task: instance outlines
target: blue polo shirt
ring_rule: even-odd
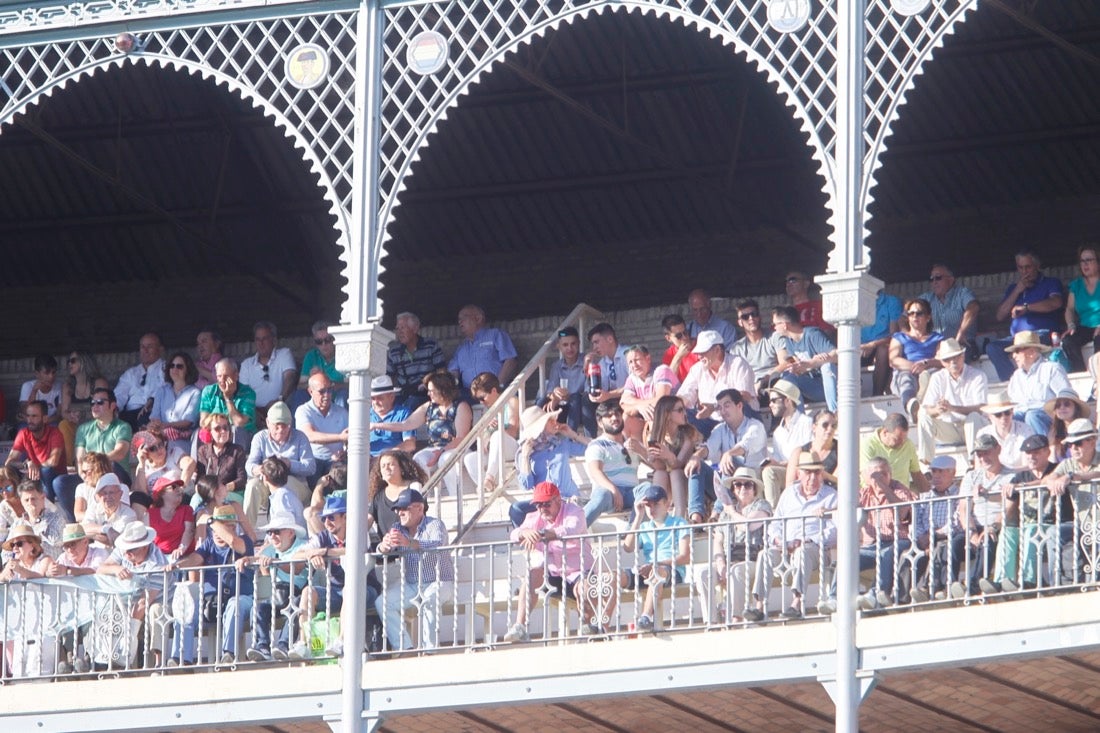
[[[1012,319],[1010,333],[1014,335],[1021,331],[1055,330],[1061,328],[1062,312],[1060,308],[1050,313],[1027,312],[1023,316]],[[1014,305],[1022,305],[1039,302],[1048,298],[1055,294],[1063,295],[1063,289],[1061,281],[1055,277],[1041,276],[1033,286],[1023,291],[1017,298]],[[1002,299],[1007,298],[1015,287],[1015,282],[1007,286]]]
[[[482,328],[470,339],[464,341],[460,344],[447,366],[450,371],[459,373],[462,386],[467,389],[474,378],[480,373],[487,372],[498,375],[505,360],[517,358],[517,353],[508,334],[496,328]]]
[[[370,434],[370,456],[379,456],[382,452],[397,447],[404,440],[415,437],[415,431],[404,431],[400,432],[383,430],[373,430]],[[370,418],[371,422],[394,423],[401,422],[409,417],[410,411],[404,403],[395,403],[393,409],[385,417],[381,417],[372,407]]]

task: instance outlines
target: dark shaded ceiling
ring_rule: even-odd
[[[802,134],[772,86],[733,49],[676,21],[641,14],[607,13],[577,20],[519,50],[485,76],[449,115],[413,170],[391,226],[382,292],[387,316],[411,308],[428,323],[451,323],[461,303],[481,302],[495,320],[566,312],[581,299],[604,309],[681,302],[689,288],[703,285],[719,296],[780,292],[785,269],[824,270],[828,246],[822,183]],[[0,275],[10,306],[1,311],[0,357],[84,347],[105,351],[134,349],[139,331],[157,326],[172,344],[190,343],[197,323],[212,323],[233,340],[247,339],[254,319],[272,317],[284,333],[303,333],[312,319],[338,315],[342,296],[333,222],[313,176],[279,128],[232,92],[186,73],[128,64],[67,86],[0,132],[0,235],[8,257]],[[985,0],[927,66],[898,121],[878,175],[870,237],[874,271],[889,282],[922,279],[933,260],[948,259],[962,275],[1011,269],[1011,251],[1030,244],[1050,263],[1070,263],[1075,246],[1095,231],[1100,194],[1100,3],[1088,0]]]

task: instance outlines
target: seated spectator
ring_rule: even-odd
[[[316,532],[311,530],[311,535],[324,529],[320,518],[326,498],[336,492],[347,493],[347,466],[343,464],[335,464],[331,470],[317,481],[312,494],[310,504],[304,508],[304,516],[308,527],[317,527]],[[373,460],[371,467],[372,472],[378,462]]]
[[[895,296],[886,293],[884,289],[880,289],[876,295],[875,310],[875,323],[861,328],[860,341],[861,366],[873,366],[872,395],[885,395],[890,374],[890,358],[889,354],[892,337],[898,330],[898,322],[901,318],[903,309],[901,301]]]
[[[916,299],[910,299],[905,302],[904,312],[907,318],[908,327],[892,334],[890,348],[890,362],[893,372],[891,391],[900,398],[911,420],[915,423],[921,399],[926,389],[929,377],[943,366],[935,355],[944,336],[932,330],[930,303]]]
[[[61,553],[61,536],[66,520],[64,514],[53,505],[48,503],[40,482],[24,480],[18,484],[17,490],[24,512],[24,516],[21,521],[31,527],[40,539],[43,549],[52,558],[57,558]]]
[[[630,530],[637,530],[626,535],[622,547],[627,552],[637,552],[635,566],[622,572],[621,586],[627,589],[640,591],[646,586],[641,612],[636,621],[636,628],[641,631],[653,630],[655,605],[659,598],[660,588],[684,582],[684,568],[690,561],[691,530],[685,520],[669,513],[668,495],[662,487],[652,484],[641,484],[639,501],[644,511],[636,511]]]
[[[226,414],[212,413],[204,420],[203,425],[209,436],[209,441],[199,441],[196,462],[196,475],[200,477],[211,477],[230,495],[243,499],[248,477],[247,468],[247,452],[243,447],[233,442],[229,418]],[[196,497],[192,502],[192,508],[197,509],[201,502],[196,493]],[[243,512],[238,510],[238,517],[243,517]]]
[[[196,335],[196,356],[194,361],[198,375],[195,385],[201,390],[216,382],[215,366],[222,358],[223,341],[218,332],[209,328],[205,328]]]
[[[955,338],[947,338],[940,342],[935,359],[945,367],[932,373],[922,400],[917,422],[919,459],[927,465],[934,458],[937,441],[949,443],[964,442],[968,451],[973,450],[975,434],[988,423],[981,410],[986,403],[988,387],[986,375],[979,369],[965,364],[966,350]]]
[[[246,448],[250,443],[252,434],[255,429],[256,403],[256,394],[252,388],[240,382],[237,361],[227,357],[218,361],[215,366],[215,383],[204,388],[200,397],[200,423],[205,422],[210,414],[225,414],[233,431],[234,442]]]
[[[295,413],[295,425],[308,439],[316,464],[315,474],[308,479],[311,488],[321,476],[329,473],[335,463],[346,462],[346,445],[348,437],[349,414],[347,408],[334,403],[334,385],[326,373],[317,373],[309,377],[308,383],[310,399],[298,407]]]
[[[335,324],[323,320],[318,320],[312,324],[311,329],[314,347],[304,354],[298,383],[299,387],[306,387],[314,374],[323,373],[327,378],[341,406],[346,406],[347,380],[345,375],[336,369],[335,358],[336,352],[335,339],[329,332],[329,328]]]
[[[371,407],[370,422],[377,423],[402,422],[409,418],[411,412],[407,404],[397,402],[396,399],[400,391],[389,376],[384,375],[373,378],[371,384]],[[397,449],[412,453],[416,447],[415,430],[395,431],[372,427],[370,435],[370,455],[375,458],[385,451]]]
[[[105,388],[96,388],[93,393],[92,406],[93,419],[78,428],[76,436],[76,465],[81,465],[85,453],[96,452],[105,454],[112,463],[112,471],[121,478],[122,483],[129,483],[130,442],[133,437],[130,425],[116,417],[117,403],[113,392]],[[64,474],[54,480],[53,493],[63,511],[70,516],[75,516],[76,493],[81,481],[79,476]]]
[[[197,660],[195,646],[199,625],[199,611],[206,626],[217,627],[220,623],[222,631],[220,664],[233,664],[237,659],[240,630],[252,611],[254,570],[248,565],[236,566],[239,560],[253,556],[254,548],[252,539],[237,533],[237,517],[230,507],[222,506],[214,510],[209,535],[198,544],[193,552],[168,565],[169,569],[209,566],[202,571],[202,601],[191,620],[177,621],[169,664],[177,660],[186,667]]]
[[[803,327],[799,321],[797,312],[792,306],[781,306],[774,309],[772,318],[774,331],[771,337],[776,350],[778,364],[774,374],[796,384],[804,398],[813,401],[825,401],[828,409],[835,412],[837,399],[835,363],[837,358],[836,348],[825,332],[815,327]]]
[[[40,354],[35,357],[34,362],[35,378],[27,381],[22,384],[20,392],[18,418],[20,422],[24,421],[24,414],[26,406],[33,401],[41,401],[46,403],[47,409],[47,423],[56,424],[63,417],[59,410],[61,402],[62,385],[56,378],[58,366],[56,360],[52,355]]]
[[[776,504],[782,491],[786,486],[790,457],[795,449],[811,441],[813,421],[801,408],[801,395],[797,387],[791,382],[781,380],[769,389],[769,408],[772,414],[773,436],[771,454],[762,470],[765,497],[769,504]]]
[[[302,521],[302,507],[312,496],[307,481],[316,472],[316,463],[308,440],[303,433],[291,427],[290,409],[284,402],[274,402],[267,412],[267,429],[257,433],[253,440],[246,467],[249,479],[246,485],[243,506],[249,524],[255,526],[257,517],[262,508],[267,505],[271,489],[263,477],[263,465],[266,459],[279,458],[289,467],[286,487],[298,500],[296,516]]]
[[[644,437],[647,446],[646,463],[654,469],[651,481],[666,490],[672,497],[672,512],[679,517],[686,516],[688,501],[688,483],[684,469],[690,457],[704,441],[702,434],[687,421],[686,406],[681,398],[669,395],[658,399],[653,420]]]
[[[662,326],[665,340],[670,344],[664,353],[662,359],[662,363],[670,368],[680,382],[684,380],[693,365],[699,361],[699,355],[692,352],[695,346],[695,338],[688,332],[687,325],[683,317],[677,314],[672,314],[662,318]]]
[[[418,490],[409,488],[403,491],[394,504],[398,520],[382,538],[377,548],[380,553],[397,555],[401,563],[400,583],[387,585],[374,602],[375,609],[383,624],[390,650],[405,650],[414,648],[403,620],[404,610],[415,607],[417,611],[419,649],[431,649],[438,647],[439,622],[444,604],[454,597],[454,571],[450,552],[435,549],[448,544],[448,534],[443,522],[427,515],[427,502]]]
[[[197,426],[199,417],[201,392],[197,385],[198,371],[191,357],[184,352],[177,352],[172,354],[165,364],[164,373],[164,383],[154,395],[153,406],[149,422],[151,427],[158,427],[172,446],[186,452],[190,451],[191,437]]]
[[[98,387],[108,388],[109,384],[102,372],[94,355],[86,351],[73,351],[68,358],[68,376],[62,384],[60,413],[63,419],[57,424],[65,438],[66,460],[70,463],[75,463],[76,452],[75,445],[75,436],[77,428],[82,424],[92,419],[91,410],[92,391]]]
[[[716,609],[719,622],[740,617],[751,587],[752,569],[760,552],[764,547],[764,522],[754,521],[772,516],[772,507],[762,494],[763,485],[754,469],[742,467],[736,470],[730,481],[732,502],[723,507],[718,520],[724,525],[715,531],[715,542],[710,567],[701,570],[696,582],[704,624],[711,624]]]
[[[955,551],[965,534],[958,511],[959,486],[956,480],[956,460],[950,456],[940,455],[935,458],[930,466],[931,477],[930,491],[919,497],[922,501],[917,506],[913,527],[915,544],[924,554],[917,558],[913,574],[901,573],[901,580],[907,584],[912,577],[917,577],[917,585],[911,589],[910,595],[912,602],[923,603],[933,598],[944,599],[957,567],[955,560]]]
[[[288,486],[290,475],[290,469],[285,459],[274,456],[268,456],[261,462],[259,477],[263,482],[269,496],[270,514],[280,513],[289,514],[295,518],[299,523],[305,524],[303,503],[296,494]],[[320,532],[323,528],[318,517],[313,533]]]
[[[1089,420],[1081,418],[1070,424],[1066,437],[1063,442],[1070,445],[1070,457],[1060,462],[1053,472],[1045,477],[1042,482],[1054,498],[1069,494],[1078,508],[1077,519],[1091,524],[1095,512],[1093,491],[1095,482],[1100,478],[1100,454],[1097,450],[1098,431]],[[1059,528],[1060,557],[1056,563],[1060,577],[1051,579],[1052,584],[1070,585],[1081,581],[1092,553],[1088,531],[1083,526],[1078,543],[1074,541],[1074,516],[1061,513]]]
[[[482,372],[489,372],[496,375],[500,384],[507,385],[518,370],[517,353],[508,334],[498,329],[485,327],[486,317],[483,309],[475,305],[467,305],[460,310],[458,316],[458,326],[463,339],[446,367],[455,375],[462,389],[468,393],[469,386],[475,377]]]
[[[1003,465],[1014,470],[1023,470],[1026,460],[1021,447],[1026,438],[1035,433],[1029,425],[1013,419],[1016,404],[1009,399],[1007,392],[1001,391],[991,395],[981,410],[992,422],[978,431],[976,438],[986,435],[993,437],[1000,446],[1000,460]]]
[[[787,473],[784,485],[789,487],[797,478],[797,469],[803,453],[809,453],[815,461],[823,464],[823,478],[826,483],[836,485],[837,481],[836,474],[838,462],[838,443],[835,437],[838,424],[836,414],[826,410],[821,410],[814,415],[810,441],[793,449],[788,458]]]
[[[831,338],[835,335],[835,327],[824,320],[823,315],[823,305],[821,299],[813,297],[811,290],[814,286],[812,279],[803,272],[799,271],[789,271],[785,278],[785,287],[789,305],[795,309],[799,316],[799,322],[804,327],[818,328]]]
[[[122,502],[123,489],[117,476],[111,472],[101,477],[96,484],[95,501],[89,506],[82,523],[88,536],[105,547],[113,547],[116,539],[127,525],[137,519],[134,509]]]
[[[12,527],[2,547],[4,551],[11,554],[11,558],[0,571],[0,583],[7,583],[17,580],[26,580],[42,578],[57,574],[53,569],[56,561],[45,552],[42,539],[30,525],[20,523]]]
[[[890,464],[892,478],[917,493],[922,493],[928,486],[926,478],[921,470],[915,447],[908,437],[909,424],[905,416],[899,413],[891,413],[883,421],[882,427],[861,439],[860,452],[860,466],[861,472],[866,470],[872,458],[879,456],[885,457]]]
[[[277,348],[277,330],[274,324],[268,321],[259,321],[253,327],[254,342],[256,353],[244,360],[240,366],[240,382],[251,388],[254,393],[255,416],[257,422],[264,423],[267,411],[276,402],[288,403],[297,383],[298,371],[290,348]]]
[[[1078,258],[1081,276],[1069,282],[1065,313],[1066,329],[1061,341],[1062,348],[1069,362],[1072,371],[1082,371],[1086,368],[1081,347],[1091,342],[1095,353],[1100,353],[1100,292],[1096,289],[1100,282],[1100,265],[1097,260],[1100,255],[1100,248],[1093,244],[1078,247]]]
[[[368,485],[367,512],[367,532],[374,531],[380,538],[386,535],[398,521],[395,506],[397,500],[405,490],[411,488],[420,489],[427,480],[427,474],[406,452],[391,449],[378,458],[372,467]]]
[[[547,378],[535,404],[549,412],[561,409],[569,425],[575,430],[579,430],[582,424],[582,413],[584,409],[583,394],[585,390],[584,364],[580,357],[580,346],[579,333],[575,327],[569,326],[558,332],[556,344],[559,352],[559,358],[552,362],[547,373]],[[591,428],[592,434],[596,432],[593,409],[592,413],[593,421],[591,426],[585,425],[586,429]]]
[[[560,421],[560,413],[556,411],[547,413],[536,407],[528,407],[521,415],[522,427],[520,444],[516,457],[516,470],[519,483],[524,489],[531,491],[540,483],[549,482],[558,487],[561,496],[567,499],[574,499],[579,494],[570,469],[570,459],[583,456],[590,439],[580,434],[566,423]],[[528,515],[535,510],[533,500],[517,500],[509,509],[509,516],[514,527],[520,526]]]
[[[741,392],[734,389],[725,389],[717,395],[718,412],[723,421],[711,434],[707,441],[696,449],[684,467],[684,471],[688,478],[688,516],[691,523],[698,524],[704,521],[705,504],[707,500],[716,501],[720,498],[715,486],[716,480],[725,488],[737,468],[744,466],[758,471],[766,457],[767,436],[764,426],[759,420],[746,416]],[[729,503],[732,499],[725,490],[722,496],[721,505]],[[716,505],[715,512],[720,511]]]
[[[82,480],[76,490],[74,505],[74,517],[77,522],[82,522],[88,508],[96,502],[96,487],[100,478],[105,475],[112,472],[111,462],[103,453],[93,452],[84,455],[78,467],[78,473]],[[131,506],[129,487],[122,483],[122,500],[124,504]]]
[[[752,415],[759,404],[753,370],[744,359],[727,351],[717,331],[703,331],[697,338],[693,352],[700,355],[700,361],[692,368],[687,377],[676,392],[688,407],[696,411],[689,418],[694,426],[707,437],[721,418],[715,412],[718,395],[725,390],[733,389],[740,393],[740,402],[748,407]]]
[[[162,476],[155,481],[152,493],[152,503],[148,515],[149,524],[157,533],[155,543],[166,555],[169,559],[174,561],[194,551],[196,542],[196,530],[194,513],[191,507],[184,502],[184,483],[178,479]]]
[[[1009,337],[990,341],[984,348],[1002,381],[1008,381],[1013,374],[1013,361],[1005,353],[1011,353],[1007,347],[1015,346],[1015,336],[1022,332],[1028,332],[1036,343],[1049,343],[1049,332],[1059,329],[1062,323],[1061,312],[1064,304],[1062,284],[1057,278],[1041,275],[1039,257],[1031,251],[1025,250],[1018,253],[1015,258],[1018,276],[1015,282],[1008,285],[1003,298],[996,311],[997,322],[1011,319]]]
[[[708,292],[702,289],[695,289],[689,293],[688,304],[692,317],[691,322],[687,324],[689,335],[697,339],[701,333],[708,330],[718,332],[722,338],[725,350],[731,349],[737,337],[736,330],[733,325],[722,319],[715,317],[713,313],[711,298]]]
[[[600,370],[600,390],[594,393],[590,390],[586,391],[582,407],[584,414],[584,424],[588,425],[590,421],[599,422],[594,419],[596,407],[603,402],[612,401],[619,401],[629,372],[626,363],[626,347],[619,344],[615,330],[609,323],[603,322],[597,324],[588,331],[587,336],[593,351],[586,357],[586,362],[592,362],[598,365]]]
[[[305,562],[293,562],[294,557],[305,545],[306,530],[291,516],[286,514],[273,514],[270,521],[258,529],[266,535],[267,541],[257,554],[237,561],[238,571],[250,566],[256,567],[261,576],[271,576],[272,589],[271,596],[254,604],[252,624],[253,636],[252,646],[246,651],[246,657],[250,662],[272,661],[272,639],[275,635],[275,614],[287,611],[304,590],[308,582],[308,570]],[[294,623],[288,621],[279,632],[275,644],[282,658],[289,658],[289,645],[295,641]]]
[[[415,454],[414,459],[430,475],[455,454],[456,448],[472,427],[472,411],[468,404],[460,400],[459,387],[453,375],[446,371],[436,371],[426,377],[429,402],[420,406],[409,417],[402,421],[372,422],[369,429],[396,432],[411,431],[427,424],[428,446]],[[456,460],[454,465],[442,479],[444,489],[452,496],[458,496],[460,489],[465,487],[466,481],[464,466],[461,460]]]
[[[774,373],[778,364],[775,342],[765,330],[759,305],[754,299],[740,301],[737,307],[738,321],[745,335],[735,343],[730,352],[744,359],[753,370],[757,398],[762,409],[768,405],[768,396],[767,389],[775,379]]]
[[[973,452],[974,467],[965,473],[959,489],[959,522],[966,532],[956,537],[952,552],[957,565],[952,574],[957,580],[950,585],[949,594],[953,599],[980,592],[979,579],[993,575],[998,539],[1002,531],[1004,495],[1009,488],[1015,472],[1002,466],[999,457],[999,447],[991,437],[986,436]],[[961,568],[968,569],[965,577],[958,573]]]
[[[74,577],[94,574],[98,568],[109,557],[109,551],[103,547],[91,545],[91,539],[86,534],[82,524],[74,523],[65,525],[62,534],[62,543],[63,551],[49,575],[53,577]]]
[[[397,315],[394,331],[396,338],[388,347],[386,372],[399,391],[401,401],[411,410],[428,401],[424,377],[436,370],[446,368],[447,362],[440,346],[436,341],[419,335],[421,321],[414,313],[404,312]]]
[[[1051,418],[1043,409],[1046,402],[1061,392],[1073,390],[1065,371],[1061,365],[1042,357],[1052,349],[1041,342],[1037,333],[1029,331],[1018,331],[1007,350],[1018,368],[1012,374],[1007,388],[1008,396],[1017,405],[1012,419],[1025,422],[1035,434],[1049,434],[1052,422]]]
[[[165,581],[168,576],[164,570],[169,568],[169,562],[161,550],[154,545],[156,531],[137,520],[124,527],[109,556],[96,570],[96,574],[116,577],[122,581],[131,580],[142,591],[132,609],[131,616],[136,620],[145,619],[147,609],[153,619],[163,619],[164,613],[158,602],[166,592]]]
[[[623,434],[623,413],[617,401],[608,401],[600,404],[597,410],[597,421],[600,432],[598,437],[589,442],[585,450],[585,467],[592,485],[589,500],[583,509],[588,527],[600,516],[607,512],[619,512],[633,509],[637,483],[637,466],[628,451]]]
[[[503,481],[506,464],[512,461],[517,450],[520,427],[520,399],[514,392],[506,401],[501,411],[471,451],[462,456],[467,475],[475,482],[484,476],[484,485],[490,490]],[[471,396],[487,409],[492,408],[502,399],[501,386],[495,375],[485,372],[475,378],[470,386]]]
[[[196,481],[196,495],[200,500],[199,505],[195,510],[196,531],[202,536],[209,536],[210,532],[209,525],[213,518],[213,513],[216,508],[223,506],[229,506],[238,518],[238,530],[247,537],[257,537],[252,525],[247,518],[240,503],[232,499],[225,485],[212,475],[206,475]]]
[[[545,586],[560,598],[574,598],[581,611],[581,635],[598,635],[603,633],[602,620],[613,615],[614,593],[610,598],[610,605],[599,606],[601,594],[589,591],[599,583],[589,544],[583,540],[589,529],[583,510],[576,505],[563,500],[557,486],[545,480],[534,487],[532,499],[535,511],[527,515],[522,524],[511,531],[511,540],[521,546],[528,554],[529,561],[527,574],[520,589],[516,620],[502,639],[507,643],[529,642],[528,619],[536,600],[536,593]]]
[[[831,516],[837,507],[837,493],[835,488],[823,483],[821,463],[816,463],[809,455],[804,455],[798,467],[798,480],[783,493],[775,512],[775,519],[768,523],[766,550],[760,553],[757,559],[753,597],[756,605],[746,609],[743,614],[744,620],[756,623],[767,618],[766,604],[772,581],[775,567],[785,560],[792,574],[790,605],[782,612],[785,618],[800,618],[805,614],[804,601],[808,578],[822,566],[822,557],[836,545],[836,526]]]
[[[957,283],[953,272],[946,264],[938,263],[932,266],[929,280],[931,290],[916,296],[931,304],[933,328],[946,338],[953,338],[966,349],[966,362],[975,362],[980,355],[975,339],[975,329],[981,305],[970,289]]]
[[[53,485],[56,478],[66,473],[64,438],[58,429],[46,421],[47,404],[40,400],[31,400],[24,409],[26,426],[19,431],[5,462],[6,466],[22,471],[28,479],[41,482],[44,489],[53,501],[57,501]]]
[[[153,332],[148,332],[142,336],[139,342],[139,363],[123,372],[116,385],[114,393],[118,400],[119,418],[125,422],[134,430],[144,425],[150,418],[156,394],[164,383],[163,346],[159,335]]]
[[[26,514],[18,493],[18,485],[22,480],[18,473],[9,467],[0,467],[0,538],[5,537],[12,526],[25,518]]]
[[[1051,450],[1051,461],[1059,462],[1069,457],[1069,445],[1063,445],[1069,425],[1075,420],[1081,418],[1091,419],[1091,411],[1088,404],[1079,398],[1075,390],[1071,389],[1059,392],[1055,397],[1048,400],[1044,405],[1044,412],[1052,419],[1051,427],[1047,435]]]
[[[138,433],[134,438],[133,443],[136,448],[137,463],[131,487],[131,503],[139,501],[145,506],[150,506],[152,489],[159,478],[166,477],[182,480],[184,484],[191,485],[197,469],[197,462],[180,447],[170,447],[166,435],[160,427],[148,426],[147,430]]]
[[[652,359],[648,349],[643,345],[636,345],[626,349],[626,357],[628,372],[620,401],[626,420],[625,434],[629,437],[641,438],[646,425],[652,422],[654,409],[659,398],[672,394],[679,385],[679,380],[670,368],[662,364],[652,371]]]

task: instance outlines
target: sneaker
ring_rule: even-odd
[[[290,659],[289,654],[286,648],[280,647],[276,647],[272,653],[272,658],[276,661],[286,661]]]
[[[747,622],[756,623],[763,622],[766,618],[764,612],[756,608],[750,608],[745,610],[743,617]]]
[[[837,608],[837,603],[835,599],[827,598],[819,601],[817,608],[819,614],[826,615],[830,615],[836,612]]]
[[[947,594],[945,590],[940,590],[935,592],[934,599],[938,601],[947,600]]]
[[[583,636],[599,636],[605,633],[603,629],[598,625],[587,623],[583,623],[579,629],[579,634]]]
[[[80,674],[84,674],[88,673],[93,669],[90,660],[85,656],[76,657],[73,662],[74,671]]]
[[[174,658],[169,658],[165,664],[166,668],[178,668],[180,665],[178,659]]]
[[[525,643],[530,641],[530,636],[527,628],[525,624],[517,623],[511,627],[503,637],[503,641],[507,643]]]
[[[966,597],[967,593],[966,587],[961,582],[953,582],[950,586],[949,592],[952,599],[961,599]]]
[[[220,665],[232,665],[236,663],[236,659],[234,653],[227,651],[222,654],[222,655],[219,661]]]
[[[803,614],[801,608],[792,605],[785,609],[782,614],[785,618],[792,619],[799,619],[803,617]]]
[[[294,660],[306,660],[311,659],[312,655],[309,646],[300,640],[289,650],[289,659]]]
[[[918,415],[920,403],[918,399],[914,397],[909,399],[906,405],[906,411],[911,421],[910,426],[916,426],[918,421]]]
[[[254,647],[247,650],[245,655],[247,660],[253,662],[260,662],[271,661],[273,657],[269,649],[258,647]]]
[[[74,671],[72,665],[66,661],[62,661],[57,664],[56,669],[56,674],[61,675],[69,675]]]
[[[341,638],[337,638],[326,648],[325,652],[327,656],[338,657],[343,657],[343,642]]]
[[[1005,578],[1005,579],[1001,581],[1000,585],[1003,590],[1009,592],[1015,592],[1021,589],[1019,587],[1015,582],[1015,581],[1009,578]]]
[[[1002,590],[1001,584],[984,578],[980,578],[979,581],[979,588],[983,594],[991,594],[1000,593]]]
[[[879,607],[886,608],[894,605],[893,599],[884,591],[880,590],[875,593]]]
[[[636,629],[642,631],[651,631],[654,627],[654,621],[649,615],[641,615],[636,622]]]
[[[913,588],[910,594],[912,602],[917,603],[924,603],[929,601],[930,597],[927,590],[924,588]]]
[[[874,591],[870,591],[860,595],[857,600],[857,605],[860,610],[867,611],[878,609],[880,606],[878,599]]]

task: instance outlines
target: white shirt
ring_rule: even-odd
[[[820,507],[829,512],[836,509],[838,500],[836,489],[827,484],[823,484],[817,494],[808,498],[803,493],[799,483],[795,482],[782,493],[776,507],[774,516],[778,518],[795,517],[786,521],[769,521],[768,532],[770,543],[776,546],[796,540],[811,541],[821,546],[831,546],[835,544],[836,528],[830,513],[822,518],[813,515]]]
[[[1000,459],[1003,466],[1018,471],[1026,469],[1026,457],[1021,449],[1022,444],[1026,438],[1035,433],[1026,423],[1016,420],[1012,420],[1009,434],[1003,440],[997,433],[994,425],[987,426],[978,431],[977,436],[988,434],[993,436],[1001,444]]]
[[[765,459],[767,438],[766,431],[762,423],[754,418],[744,417],[735,432],[725,421],[716,427],[707,440],[708,452],[708,459],[711,463],[718,464],[723,453],[735,447],[744,448],[744,456],[735,458],[735,463],[739,466],[743,465],[757,470]]]
[[[164,359],[159,359],[147,368],[140,364],[134,366],[124,372],[120,377],[114,391],[120,411],[140,409],[154,396],[164,383]]]
[[[716,395],[722,391],[732,388],[754,396],[750,404],[756,410],[759,406],[758,401],[755,397],[755,377],[752,369],[746,360],[739,356],[727,352],[723,363],[715,375],[701,360],[692,366],[676,394],[690,407],[695,407],[701,404],[716,405]],[[713,419],[721,419],[715,412]]]
[[[776,426],[773,432],[773,442],[772,459],[779,463],[786,463],[794,449],[810,442],[812,438],[813,419],[799,409],[791,416],[789,425],[782,421]]]
[[[942,399],[951,405],[962,406],[975,406],[985,404],[987,400],[988,380],[984,372],[965,364],[959,379],[953,379],[947,368],[938,370],[931,375],[922,403],[923,407],[934,407]],[[936,419],[944,422],[959,423],[964,420],[964,415],[951,411],[939,415]]]
[[[264,365],[260,364],[258,355],[255,354],[242,362],[239,375],[240,381],[253,389],[256,394],[256,406],[265,407],[282,398],[283,382],[283,374],[288,371],[297,374],[296,364],[289,348],[275,348],[267,364],[268,370],[264,372]]]
[[[59,407],[61,399],[61,379],[55,379],[53,386],[47,394],[34,389],[38,379],[33,379],[23,383],[21,388],[19,402],[23,403],[35,400],[41,400],[46,402],[48,411],[46,416],[53,416],[57,411]]]
[[[1055,398],[1058,393],[1065,390],[1073,391],[1064,369],[1060,364],[1041,358],[1026,372],[1019,368],[1013,373],[1009,381],[1007,390],[1010,400],[1017,405],[1017,411],[1024,411],[1034,409],[1042,409],[1046,401]]]

